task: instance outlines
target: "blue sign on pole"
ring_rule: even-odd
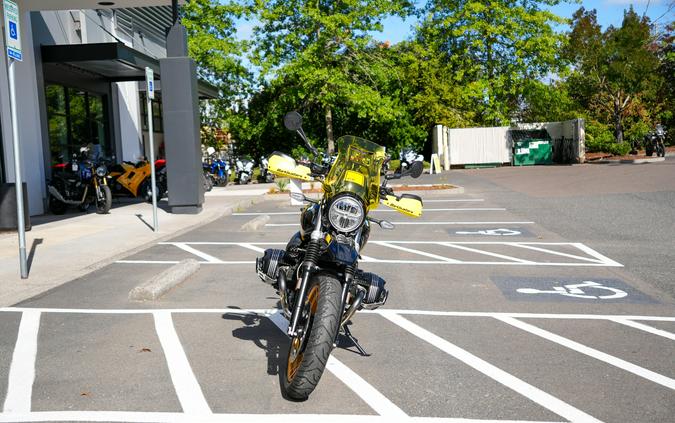
[[[20,62],[22,60],[21,37],[19,19],[19,10],[17,4],[11,0],[3,0],[4,14],[4,20],[6,31],[7,56]]]

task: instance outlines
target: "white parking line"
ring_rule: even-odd
[[[548,340],[573,350],[609,364],[666,387],[675,390],[675,380],[605,353],[545,330],[530,324],[523,322],[512,317],[494,317],[503,322]]]
[[[664,330],[659,329],[640,323],[630,320],[623,318],[614,318],[609,320],[611,320],[617,323],[637,329],[656,335],[664,337],[675,341],[675,334]]]
[[[191,247],[185,243],[176,242],[171,245],[173,245],[185,251],[195,255],[203,259],[207,262],[215,263],[219,263],[222,261],[208,254],[198,250]]]
[[[506,222],[492,221],[416,221],[393,221],[389,223],[396,225],[434,225],[438,226],[447,225],[527,225],[536,223],[531,221],[510,221]],[[299,226],[299,223],[269,223],[264,225],[267,227],[284,227]]]
[[[448,258],[434,254],[421,251],[400,246],[401,245],[392,244],[382,241],[371,241],[373,244],[382,246],[403,251],[435,259],[443,262],[456,263],[461,263],[457,260]]]
[[[7,414],[0,413],[0,422],[9,422],[13,423],[28,422],[119,422],[142,423],[221,423],[225,422],[240,423],[259,423],[282,422],[307,423],[393,423],[401,422],[410,423],[560,423],[558,422],[548,422],[504,420],[489,420],[454,418],[401,417],[394,419],[390,417],[370,415],[326,414],[230,414],[220,413],[207,416],[196,416],[188,414],[165,412],[137,412],[115,411],[51,411],[47,412],[38,412]]]
[[[7,391],[3,409],[3,413],[17,413],[30,412],[32,399],[32,389],[35,377],[35,368],[37,352],[37,345],[41,314],[40,310],[27,310],[22,313],[15,346],[9,371]]]
[[[393,323],[421,339],[436,347],[498,382],[517,392],[525,397],[558,415],[573,422],[597,423],[601,422],[588,414],[533,386],[472,354],[410,321],[399,315],[382,311],[381,315]]]
[[[610,259],[580,243],[552,242],[461,241],[455,242],[421,241],[380,241],[372,240],[371,244],[403,251],[433,259],[434,260],[382,259],[371,255],[364,257],[363,262],[397,264],[415,264],[426,265],[443,264],[472,265],[503,265],[576,267],[593,266],[622,267],[620,263]],[[205,245],[216,246],[236,246],[262,254],[265,250],[260,246],[279,245],[285,245],[285,242],[196,242],[182,241],[180,242],[162,242],[158,245],[173,245],[187,252],[204,259],[200,264],[213,265],[248,265],[256,262],[252,260],[242,260],[224,261],[201,251],[193,246]],[[550,255],[561,256],[577,260],[576,262],[554,262],[521,258],[511,255],[497,253],[479,248],[489,246],[518,247],[514,250],[523,249],[529,249]],[[506,261],[460,260],[455,258],[423,251],[403,245],[433,245],[457,249],[478,255],[485,255],[498,258]],[[176,264],[180,260],[118,260],[117,264]],[[559,246],[574,247],[592,256],[592,258],[565,253],[539,246]]]
[[[425,203],[435,203],[454,202],[482,202],[485,200],[483,199],[423,199],[424,204]]]
[[[164,311],[154,311],[153,316],[157,335],[162,346],[171,378],[177,395],[182,408],[185,413],[191,414],[197,416],[206,416],[212,413],[212,412],[203,394],[200,386],[193,372],[175,329],[173,322],[171,313]]]
[[[422,211],[425,213],[430,212],[444,212],[467,211],[506,211],[506,208],[426,208]],[[300,215],[300,212],[294,212],[244,212],[234,213],[231,215],[238,216],[248,216],[271,215]],[[398,213],[398,210],[386,209],[375,209],[370,212],[379,212]]]
[[[535,264],[535,262],[528,260],[521,259],[509,256],[488,251],[480,250],[462,245],[450,243],[442,243],[440,244],[449,247],[459,249],[475,253],[482,254],[498,258],[500,258],[524,264]]]
[[[407,418],[408,416],[397,406],[366,381],[348,367],[331,355],[328,360],[325,368],[330,371],[375,411],[381,416],[393,419]],[[280,311],[267,316],[285,335],[288,327],[288,321],[281,315]]]

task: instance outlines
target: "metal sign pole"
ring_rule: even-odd
[[[26,250],[23,188],[21,164],[22,165],[19,138],[19,128],[16,95],[15,72],[15,62],[23,60],[22,59],[20,20],[20,12],[16,3],[12,0],[3,0],[4,23],[5,28],[6,53],[8,60],[8,68],[10,103],[14,162],[15,184],[17,216],[17,228],[19,243],[20,274],[22,279],[28,279],[28,274]]]
[[[16,199],[17,211],[17,226],[19,241],[19,255],[21,279],[28,279],[25,232],[24,209],[23,186],[22,179],[20,149],[19,138],[18,117],[16,103],[15,74],[15,60],[10,58],[9,65],[9,85],[11,112],[14,162]]]
[[[151,179],[153,214],[153,232],[159,232],[157,213],[157,203],[156,180],[155,162],[154,143],[153,125],[152,106],[152,99],[154,96],[154,81],[152,69],[146,67],[146,105],[149,137],[150,155]]]

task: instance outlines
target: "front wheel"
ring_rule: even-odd
[[[316,387],[322,375],[331,352],[339,328],[341,296],[341,285],[334,277],[323,274],[317,274],[310,280],[299,328],[299,336],[291,338],[285,370],[281,376],[283,391],[287,398],[297,401],[305,401]]]
[[[112,194],[109,186],[105,185],[101,185],[99,188],[100,190],[100,194],[97,194],[96,203],[96,214],[107,214],[111,208],[112,204]]]
[[[665,147],[663,144],[659,143],[658,145],[657,143],[656,153],[657,151],[657,157],[665,157]]]

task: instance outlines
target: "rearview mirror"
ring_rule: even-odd
[[[284,117],[284,124],[287,129],[291,131],[299,131],[302,127],[302,116],[296,111],[292,111],[287,113]]]
[[[416,178],[420,177],[423,172],[423,162],[421,161],[417,161],[413,162],[409,171],[409,173],[412,178]]]

